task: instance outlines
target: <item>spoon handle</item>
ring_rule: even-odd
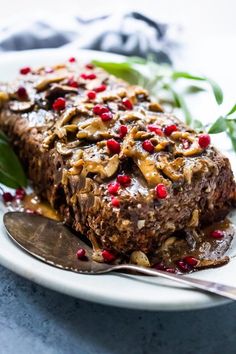
[[[231,299],[236,301],[236,287],[226,285],[210,281],[198,279],[183,275],[169,273],[164,271],[154,269],[146,268],[130,264],[123,264],[119,265],[116,265],[109,270],[130,270],[148,275],[155,276],[160,276],[167,279],[171,280],[199,289]]]

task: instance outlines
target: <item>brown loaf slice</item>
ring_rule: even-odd
[[[156,103],[151,102],[147,92],[141,88],[129,85],[97,68],[93,70],[74,64],[55,66],[52,73],[47,73],[44,68],[37,69],[26,75],[22,75],[11,84],[2,85],[0,89],[1,110],[0,119],[0,128],[4,130],[10,138],[15,149],[23,162],[28,175],[38,193],[49,201],[52,206],[58,210],[72,228],[97,241],[100,247],[127,254],[135,250],[140,250],[149,254],[154,253],[165,239],[178,230],[190,230],[200,225],[224,218],[236,200],[236,189],[229,161],[211,145],[206,148],[201,148],[198,143],[199,135],[172,115],[163,113],[161,107]],[[119,208],[112,204],[112,196],[109,192],[109,184],[116,182],[117,175],[124,175],[131,177],[131,185],[121,186],[115,196],[119,202]],[[102,104],[112,112],[112,119],[104,122],[99,116],[93,113],[94,104]],[[120,143],[120,154],[111,153],[107,147],[107,139],[114,139]],[[59,97],[64,97],[66,101],[66,109],[59,111],[53,110],[53,103]],[[157,198],[155,188],[159,183],[164,184],[168,194],[164,199]],[[151,154],[143,149],[142,144],[145,140],[151,141],[155,151]],[[159,132],[174,124],[178,130],[168,136]],[[87,95],[88,90],[98,89],[96,100],[88,100]],[[121,138],[119,134],[120,125],[128,126],[128,134]],[[150,124],[158,127],[157,133],[150,131]],[[21,85],[27,90],[27,96],[18,90]],[[106,84],[106,89],[102,92],[100,84]]]

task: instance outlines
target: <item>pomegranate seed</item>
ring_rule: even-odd
[[[160,136],[163,136],[163,131],[157,126],[153,124],[149,125],[148,126],[148,130],[155,133],[156,134]]]
[[[60,97],[56,99],[53,104],[53,108],[55,111],[59,111],[65,109],[66,104],[66,100],[64,98]]]
[[[10,193],[8,192],[4,192],[2,195],[3,200],[5,203],[12,202],[14,200],[14,196]]]
[[[154,151],[154,146],[150,140],[145,140],[142,144],[143,149],[149,152],[149,153],[153,153]]]
[[[132,110],[133,109],[133,105],[131,101],[128,99],[126,98],[122,100],[123,105],[127,108],[125,109]]]
[[[155,187],[155,193],[157,198],[160,199],[164,199],[166,198],[168,194],[166,188],[164,184],[161,183],[159,184]]]
[[[190,266],[183,261],[179,260],[181,261],[177,261],[176,263],[179,269],[183,272],[187,272],[191,270],[191,266]]]
[[[121,184],[119,185],[121,185],[125,187],[130,185],[131,183],[131,178],[127,175],[118,175],[117,178],[117,182]]]
[[[87,79],[90,80],[96,79],[97,78],[96,74],[92,73],[92,74],[87,75]]]
[[[169,273],[174,273],[172,274],[176,273],[176,270],[174,268],[168,268],[164,270]]]
[[[20,74],[25,75],[26,75],[31,72],[31,68],[29,67],[24,67],[20,69]]]
[[[67,60],[71,63],[72,63],[76,62],[76,58],[75,57],[71,57]]]
[[[110,183],[108,186],[108,192],[113,195],[116,195],[120,187],[120,184],[116,182],[112,182],[114,183]]]
[[[19,200],[23,200],[26,194],[25,190],[21,188],[17,188],[19,189],[16,189],[15,194],[15,198]]]
[[[85,73],[83,73],[79,76],[82,78],[86,80],[88,79],[88,75]]]
[[[93,113],[99,115],[103,114],[104,113],[109,112],[109,109],[106,107],[102,105],[97,104],[97,106],[96,104],[93,108]]]
[[[103,258],[105,262],[110,262],[114,261],[116,257],[111,252],[107,250],[103,250],[102,253]]]
[[[101,84],[101,85],[94,89],[94,91],[98,93],[101,92],[105,91],[107,87],[105,84]]]
[[[28,98],[28,95],[26,90],[25,87],[21,86],[17,89],[17,94],[20,99],[24,99]]]
[[[77,258],[80,259],[84,259],[86,254],[86,253],[85,249],[81,248],[79,249],[78,250],[76,254]]]
[[[157,269],[158,270],[164,270],[162,271],[166,270],[166,268],[164,264],[162,263],[164,262],[159,262],[161,263],[158,263],[154,265],[153,264],[153,268]]]
[[[193,267],[195,267],[198,263],[199,262],[198,259],[195,258],[191,256],[187,256],[183,258],[183,261],[187,264]]]
[[[113,114],[110,112],[104,112],[106,113],[102,113],[100,116],[103,121],[108,121],[112,119],[113,118]]]
[[[118,199],[114,197],[113,197],[111,201],[111,202],[113,206],[118,208],[120,205],[120,203]]]
[[[164,130],[165,135],[170,136],[174,131],[178,131],[178,129],[176,125],[168,125],[170,126],[166,126]]]
[[[67,84],[69,84],[67,85],[71,87],[78,88],[79,87],[79,83],[76,81],[75,81],[73,77],[69,79]]]
[[[222,239],[224,236],[224,232],[220,230],[215,230],[211,232],[210,236],[213,238],[218,239]]]
[[[104,106],[101,106],[100,115],[104,113],[110,112],[108,108]]]
[[[128,131],[128,130],[127,126],[123,125],[122,124],[119,128],[119,132],[120,138],[124,138],[126,135]]]
[[[92,69],[90,70],[94,69],[94,65],[90,63],[88,63],[88,65],[87,63],[85,67],[88,69]]]
[[[87,97],[92,100],[96,98],[96,92],[94,91],[88,91],[87,93]]]
[[[110,151],[111,152],[117,154],[120,152],[120,143],[113,139],[109,139],[108,141],[107,139],[107,146]]]
[[[208,147],[211,141],[210,136],[207,134],[201,134],[200,136],[199,134],[198,142],[201,148],[203,148],[203,149]]]

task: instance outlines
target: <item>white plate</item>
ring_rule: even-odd
[[[174,283],[160,279],[142,276],[120,275],[116,274],[95,276],[81,275],[51,267],[39,261],[25,253],[14,244],[7,236],[2,222],[2,218],[4,211],[4,207],[0,202],[0,263],[20,275],[46,287],[86,300],[97,302],[105,304],[137,309],[156,310],[173,310],[196,309],[209,307],[219,305],[227,302],[226,299],[205,294],[182,286],[178,286]],[[81,51],[74,53],[67,50],[41,50],[0,55],[0,80],[8,80],[14,78],[19,68],[23,66],[36,66],[44,64],[47,65],[64,61],[70,56],[75,55],[83,61],[87,62],[93,59],[116,60],[120,60],[121,57],[111,54],[89,51]],[[236,260],[232,260],[229,264],[221,268],[202,271],[190,276],[215,281],[236,286]],[[231,161],[235,160],[235,155],[231,155]]]

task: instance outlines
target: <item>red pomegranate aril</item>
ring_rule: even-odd
[[[96,98],[96,92],[94,91],[88,91],[87,93],[87,97],[92,100]]]
[[[161,183],[159,184],[155,187],[155,193],[157,198],[160,199],[164,199],[166,198],[168,194],[166,188],[164,184]]]
[[[178,267],[182,272],[186,272],[190,271],[192,267],[187,264],[183,261],[179,260],[181,261],[177,261],[176,263]]]
[[[79,83],[78,82],[73,79],[75,78],[71,78],[69,79],[67,84],[69,84],[67,85],[71,87],[78,88],[79,87]]]
[[[199,146],[204,149],[208,147],[211,141],[210,136],[207,134],[201,134],[200,136],[199,134],[198,140]]]
[[[17,94],[19,98],[20,99],[24,99],[28,98],[27,89],[26,91],[25,87],[21,86],[17,89]]]
[[[116,182],[112,182],[114,183],[110,183],[108,186],[108,192],[113,195],[116,195],[117,194],[120,187],[120,184]]]
[[[178,129],[176,125],[170,125],[168,126],[167,126],[164,128],[164,132],[166,136],[170,136],[173,132],[178,131]]]
[[[56,99],[53,104],[53,108],[55,111],[59,111],[65,109],[66,104],[66,100],[62,97],[60,97]]]
[[[110,112],[105,112],[100,114],[101,119],[104,121],[108,121],[112,119],[113,118],[113,114],[109,111]]]
[[[78,250],[76,254],[78,259],[84,259],[86,255],[86,253],[85,249],[82,248],[78,249]]]
[[[19,189],[16,189],[15,194],[15,198],[19,200],[23,200],[26,194],[25,190],[21,188],[17,188]]]
[[[94,65],[91,63],[87,63],[89,64],[86,64],[85,68],[86,66],[86,68],[91,70],[94,69]]]
[[[75,57],[71,57],[67,60],[71,63],[72,63],[76,62],[76,58]]]
[[[29,67],[24,67],[20,69],[20,74],[25,75],[26,75],[31,72],[31,68]]]
[[[5,203],[12,202],[14,200],[14,196],[10,193],[8,192],[4,192],[2,195],[3,200]]]
[[[131,184],[131,180],[130,176],[126,175],[118,175],[117,178],[117,182],[121,184],[120,185],[124,186],[125,187],[130,185]]]
[[[95,88],[94,91],[98,93],[101,92],[105,91],[107,87],[105,84],[101,84],[101,85]]]
[[[131,101],[128,99],[126,98],[122,100],[123,105],[127,108],[125,109],[132,110],[133,109],[133,105]]]
[[[153,124],[149,125],[148,126],[148,130],[155,133],[156,134],[160,136],[163,136],[163,131],[157,126]]]
[[[101,115],[103,113],[109,112],[109,109],[106,107],[102,105],[98,104],[94,106],[93,109],[93,113],[97,115]]]
[[[194,257],[190,256],[187,256],[183,258],[183,261],[187,264],[193,267],[195,267],[199,262],[199,260]]]
[[[110,151],[111,152],[117,154],[120,152],[120,143],[113,139],[109,139],[108,141],[107,139],[107,146]]]
[[[115,256],[115,255],[111,253],[111,252],[107,250],[103,250],[102,252],[102,256],[105,262],[110,262],[114,261],[116,257]]]
[[[97,78],[96,74],[92,73],[93,74],[88,74],[87,77],[88,80],[92,80]]]
[[[224,232],[221,230],[215,230],[211,232],[210,235],[212,238],[218,239],[222,239],[224,236]]]
[[[113,206],[118,208],[120,205],[119,199],[115,197],[113,197],[111,201],[111,202]]]
[[[154,146],[150,140],[145,140],[142,144],[143,149],[150,153],[153,153],[154,151]]]
[[[88,75],[85,73],[83,73],[79,76],[85,80],[89,79],[88,78]]]
[[[119,132],[120,138],[124,138],[126,135],[128,131],[128,130],[127,126],[123,125],[122,124],[119,128]]]
[[[153,267],[154,268],[158,270],[162,270],[162,271],[166,270],[166,269],[165,265],[161,262],[160,263],[154,264]]]
[[[102,106],[100,105],[95,105],[93,108],[93,113],[97,115],[99,115],[101,111]]]

